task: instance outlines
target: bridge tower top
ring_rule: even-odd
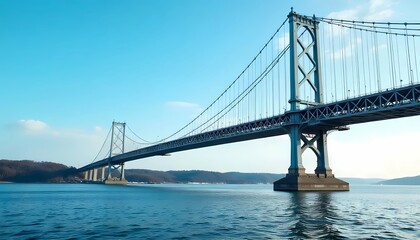
[[[301,105],[314,106],[323,102],[322,82],[320,61],[319,52],[319,38],[318,34],[319,24],[315,17],[311,18],[297,14],[292,9],[288,16],[289,22],[290,57],[290,109],[293,111],[299,110]],[[310,93],[302,92],[302,90],[305,85],[309,85]]]

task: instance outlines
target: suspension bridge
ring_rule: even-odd
[[[114,122],[100,151],[92,163],[80,168],[78,172],[84,172],[86,180],[110,183],[125,183],[124,172],[124,162],[155,156],[164,156],[174,152],[287,134],[290,138],[291,162],[286,177],[274,182],[274,190],[349,190],[349,184],[334,177],[329,166],[327,143],[327,137],[330,132],[350,129],[348,125],[420,115],[420,86],[418,56],[420,23],[394,22],[378,22],[335,19],[300,15],[292,10],[288,16],[251,61],[238,76],[212,103],[190,122],[169,136],[154,142],[147,141],[132,131],[126,123]],[[302,163],[302,153],[309,149],[316,155],[317,166],[313,174],[307,173]]]

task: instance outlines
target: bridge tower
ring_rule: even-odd
[[[109,155],[107,172],[104,180],[106,184],[126,184],[127,182],[125,178],[124,171],[124,163],[120,163],[119,165],[112,165],[111,162],[112,157],[124,153],[125,135],[125,129],[126,123],[116,122],[114,121],[112,124],[111,142]],[[118,176],[112,176],[113,172],[115,174],[116,171]]]
[[[315,132],[313,129],[309,131],[304,128],[306,127],[301,121],[299,111],[304,107],[316,106],[323,103],[323,94],[320,53],[319,30],[319,22],[315,17],[311,18],[299,15],[292,9],[288,16],[289,20],[290,56],[290,110],[289,114],[292,123],[288,129],[291,143],[291,164],[285,178],[279,180],[274,183],[274,190],[287,191],[312,190],[348,190],[348,183],[335,178],[329,165],[327,146],[327,132],[331,129],[321,126]],[[302,155],[304,151],[310,149],[315,153],[317,160],[317,166],[315,170],[315,174],[306,174],[305,169],[302,163]],[[311,91],[310,98],[304,98],[302,89],[305,87]]]

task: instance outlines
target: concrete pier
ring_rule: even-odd
[[[104,181],[104,184],[117,185],[124,185],[128,184],[128,181],[126,179],[112,178],[108,178],[108,179]]]
[[[349,191],[349,184],[344,181],[334,177],[334,175],[316,174],[303,174],[299,175],[293,174],[287,174],[285,177],[275,182],[273,187],[274,191]]]
[[[97,181],[97,169],[94,169],[93,172],[93,181]]]
[[[105,179],[104,184],[110,184],[123,185],[128,184],[128,182],[125,178],[125,174],[124,163],[121,163],[115,170],[119,170],[112,173],[114,171],[111,171],[111,166],[108,166],[108,173]],[[118,176],[115,176],[116,174]],[[112,176],[113,174],[114,176]]]
[[[102,167],[101,180],[104,181],[105,179],[105,167]]]

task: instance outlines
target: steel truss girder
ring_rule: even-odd
[[[322,130],[323,131],[338,129],[343,126],[360,123],[404,117],[420,115],[420,84],[414,85],[392,90],[327,104],[308,108],[298,111],[285,113],[281,115],[240,124],[194,135],[139,149],[109,158],[111,163],[116,165],[124,162],[143,158],[153,156],[163,155],[168,153],[209,146],[260,138],[287,134],[291,125],[296,124],[300,124],[302,133],[311,133],[315,134]],[[80,171],[108,165],[108,158],[82,167]],[[291,118],[291,114],[299,114],[299,119]]]
[[[317,122],[321,121],[328,122],[338,121],[343,118],[342,122],[346,125],[370,121],[389,119],[400,117],[418,115],[418,107],[420,100],[420,84],[416,84],[411,86],[385,91],[370,95],[362,96],[357,98],[349,99],[337,102],[305,109],[301,113],[301,120],[304,125],[313,122]],[[359,115],[360,119],[356,119]],[[371,120],[364,118],[369,118],[370,116]],[[351,117],[352,121],[348,121]],[[410,112],[410,108],[413,112]]]

